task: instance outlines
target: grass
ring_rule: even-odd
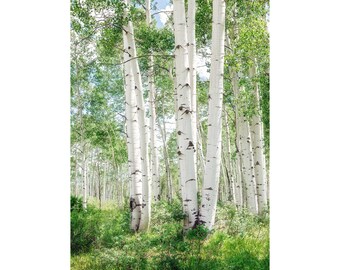
[[[133,233],[129,231],[129,211],[127,207],[122,208],[108,207],[101,210],[91,205],[86,213],[82,209],[71,210],[71,270],[77,270],[146,269],[198,269],[203,269],[264,270],[269,269],[269,218],[257,218],[244,211],[239,213],[230,205],[218,207],[215,230],[210,233],[199,227],[185,235],[182,232],[182,216],[180,202],[176,201],[171,205],[165,202],[161,202],[153,206],[153,213],[149,232]]]

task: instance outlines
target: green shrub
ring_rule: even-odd
[[[91,250],[91,248],[96,246],[96,243],[99,237],[100,229],[99,225],[101,217],[100,212],[89,204],[86,210],[81,207],[79,207],[78,200],[73,199],[73,203],[71,197],[71,253],[75,254],[83,252],[87,252]],[[74,207],[72,210],[72,202]]]
[[[71,200],[70,205],[71,212],[74,211],[79,211],[83,210],[82,202],[82,198],[81,197],[71,196]]]
[[[76,270],[86,270],[139,269],[143,270],[174,269],[189,270],[193,269],[226,270],[230,269],[237,270],[269,270],[269,217],[255,217],[246,211],[238,211],[231,205],[219,205],[216,217],[215,229],[210,232],[203,226],[198,226],[184,234],[182,230],[183,224],[183,214],[180,200],[174,200],[173,205],[163,201],[153,205],[151,225],[149,232],[132,233],[129,228],[130,220],[130,212],[128,208],[115,208],[101,210],[90,205],[87,210],[82,209],[80,199],[73,199],[71,214],[71,244],[72,248],[71,269]]]

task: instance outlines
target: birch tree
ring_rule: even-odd
[[[173,3],[174,8],[173,13],[175,40],[175,54],[176,76],[177,84],[175,85],[177,93],[178,107],[178,120],[177,118],[178,126],[177,136],[178,144],[178,153],[180,169],[180,181],[182,193],[183,210],[186,215],[184,223],[184,229],[186,230],[197,224],[198,213],[197,190],[197,181],[195,165],[195,149],[193,137],[193,127],[192,104],[191,97],[190,72],[188,49],[187,27],[186,26],[184,0],[174,0]]]
[[[267,185],[266,166],[266,162],[264,152],[263,126],[261,118],[260,110],[259,95],[259,91],[257,83],[253,81],[253,85],[255,93],[255,101],[256,111],[252,118],[251,127],[251,132],[253,148],[254,165],[256,184],[258,204],[258,209],[260,215],[267,209]],[[252,66],[250,70],[250,78],[254,80],[255,72],[255,66]]]
[[[140,228],[142,230],[148,229],[150,221],[151,203],[151,182],[149,168],[148,145],[148,137],[147,126],[146,122],[144,101],[143,94],[142,81],[138,61],[137,53],[134,36],[134,32],[133,25],[130,19],[127,24],[124,32],[126,35],[128,47],[127,48],[131,57],[130,62],[134,80],[133,81],[134,86],[136,95],[137,107],[138,120],[137,122],[139,126],[139,132],[141,143],[141,154],[143,187],[143,191],[142,195],[143,199],[142,210],[142,214]],[[131,0],[125,0],[125,3],[129,5]]]
[[[156,144],[156,112],[155,103],[156,99],[155,94],[154,69],[154,58],[151,50],[151,54],[149,58],[148,80],[149,92],[149,99],[150,115],[151,113],[150,120],[150,138],[151,160],[151,172],[152,180],[151,184],[152,188],[152,196],[154,201],[160,201],[160,180],[159,171],[158,156]],[[151,14],[150,10],[151,6],[151,0],[146,0],[146,22],[149,27],[151,24]]]
[[[128,34],[125,28],[123,33],[124,43],[124,60],[127,61],[124,65],[125,85],[126,118],[127,126],[127,136],[131,145],[129,149],[129,159],[131,162],[131,174],[130,199],[131,221],[130,228],[134,231],[138,231],[141,225],[142,209],[142,205],[143,201],[142,196],[142,173],[141,154],[140,135],[138,123],[137,103],[135,89],[135,83],[130,60],[131,56],[129,52],[129,44],[127,36]]]
[[[197,150],[197,110],[196,77],[197,77],[196,72],[196,41],[195,32],[196,34],[195,28],[196,0],[188,0],[187,23],[188,43],[189,65],[190,72],[189,75],[190,79],[191,99],[192,116],[193,134],[193,143],[196,150]],[[195,170],[197,170],[197,152],[195,150],[194,154],[195,166]],[[196,174],[197,176],[197,171]]]
[[[213,15],[212,38],[211,74],[210,76],[209,95],[208,122],[207,149],[205,170],[202,189],[202,202],[200,210],[200,222],[204,224],[210,231],[215,223],[216,208],[218,196],[219,179],[220,175],[221,156],[222,124],[222,112],[223,90],[224,58],[225,21],[225,0],[213,0]]]

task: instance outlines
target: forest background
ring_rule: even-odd
[[[338,131],[337,118],[339,114],[336,97],[338,72],[335,64],[339,62],[339,40],[336,34],[338,24],[337,7],[329,1],[317,2],[299,2],[287,1],[283,4],[273,0],[271,7],[271,179],[276,179],[271,184],[271,269],[331,269],[335,264],[337,249],[332,247],[340,239],[336,232],[339,225],[336,208],[339,203],[337,174],[338,160],[335,154],[339,152],[339,146],[336,142]],[[0,25],[5,26],[2,35],[12,42],[3,42],[1,50],[3,62],[1,72],[3,80],[1,94],[1,114],[5,128],[1,135],[2,165],[1,177],[3,181],[1,201],[6,218],[1,231],[4,235],[2,245],[5,251],[2,262],[4,269],[17,269],[21,266],[38,269],[67,269],[69,262],[69,179],[69,92],[62,89],[69,89],[69,20],[69,2],[41,9],[45,2],[26,3],[7,3]]]

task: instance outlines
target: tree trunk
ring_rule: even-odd
[[[137,107],[138,120],[140,140],[141,153],[142,173],[142,183],[143,189],[142,196],[143,200],[142,207],[142,215],[141,219],[140,230],[147,230],[149,226],[150,221],[151,201],[151,181],[149,169],[148,144],[148,139],[147,126],[145,116],[145,111],[143,94],[142,81],[138,62],[136,46],[135,47],[134,33],[132,21],[128,21],[125,34],[126,34],[128,43],[127,51],[128,51],[131,57],[130,62],[133,75],[133,87],[135,88]],[[130,0],[125,0],[125,4],[130,4]]]
[[[255,81],[254,85],[255,95],[256,109],[257,113],[252,117],[251,130],[251,134],[252,138],[255,175],[257,193],[258,205],[258,209],[260,215],[267,209],[267,188],[266,165],[264,151],[263,124],[262,126],[260,107],[259,98],[259,92],[257,83]],[[250,78],[254,78],[255,74],[255,66],[253,66],[250,71]]]
[[[245,117],[240,113],[240,132],[239,137],[241,149],[240,150],[242,160],[242,164],[244,171],[244,176],[246,191],[246,199],[247,207],[250,212],[254,214],[258,213],[256,186],[255,180],[254,169],[253,157],[251,145],[251,139],[250,135],[249,124]]]
[[[149,58],[148,80],[149,90],[149,100],[151,116],[150,119],[150,134],[151,162],[152,188],[153,200],[156,202],[160,200],[160,178],[159,171],[158,156],[156,144],[156,115],[155,98],[155,94],[154,71],[154,59],[152,54]],[[151,16],[150,12],[151,2],[150,0],[146,0],[146,22],[150,27],[151,21]]]
[[[185,11],[184,0],[174,0],[173,3],[174,8],[173,13],[175,36],[175,55],[177,88],[178,110],[178,130],[177,134],[179,163],[180,167],[180,174],[182,193],[183,210],[186,215],[184,223],[184,231],[194,226],[197,222],[198,213],[197,196],[197,179],[195,167],[195,148],[193,138],[193,129],[192,104],[191,99],[190,72],[188,52],[188,45],[187,32],[185,18]]]
[[[124,64],[125,80],[125,94],[127,127],[127,136],[131,145],[130,154],[129,159],[131,163],[131,175],[130,198],[131,221],[130,228],[134,231],[138,231],[141,225],[142,205],[142,173],[141,154],[140,135],[138,123],[137,107],[135,84],[134,78],[131,65],[131,61],[129,61]],[[127,29],[125,27],[123,31],[124,47],[124,59],[125,61],[129,60],[132,56],[129,51],[130,46],[128,39]]]
[[[200,210],[200,222],[204,224],[210,231],[213,227],[215,222],[216,209],[219,183],[221,161],[222,133],[222,112],[223,90],[224,58],[225,21],[225,0],[213,0],[213,16],[212,39],[211,73],[210,77],[209,96],[208,121],[207,149],[206,160],[206,166],[204,176],[202,191],[202,202]]]
[[[86,144],[84,141],[82,144],[82,174],[83,182],[82,180],[83,192],[83,201],[82,199],[83,204],[83,208],[87,209],[87,181],[86,158]]]
[[[236,202],[235,193],[235,179],[232,167],[231,156],[230,136],[230,133],[228,119],[228,115],[226,111],[225,114],[225,121],[226,141],[226,155],[224,155],[227,170],[227,174],[229,182],[229,186],[230,198],[227,199],[230,200],[235,203]]]
[[[189,71],[191,95],[192,120],[193,128],[192,132],[193,136],[193,143],[196,150],[197,150],[197,105],[196,82],[196,45],[195,30],[196,0],[188,0],[187,24],[188,44],[189,67]],[[197,170],[197,153],[195,150],[194,154],[195,166],[193,167]],[[197,171],[196,173],[197,176]]]

